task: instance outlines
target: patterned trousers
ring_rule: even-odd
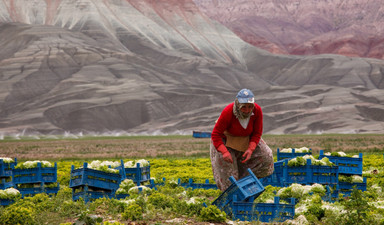
[[[262,138],[253,153],[250,159],[246,162],[242,164],[242,155],[245,153],[226,147],[231,154],[234,163],[229,163],[223,160],[221,152],[218,152],[212,143],[212,141],[210,145],[210,155],[212,167],[214,178],[218,188],[222,191],[224,191],[232,184],[228,177],[233,176],[237,180],[249,175],[247,169],[250,168],[257,178],[265,177],[273,173],[274,167],[274,163],[272,151],[264,141]]]

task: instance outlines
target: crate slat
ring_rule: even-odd
[[[312,151],[310,148],[310,152],[302,153],[295,152],[296,150],[294,149],[293,148],[291,153],[282,152],[281,153],[279,148],[277,148],[277,161],[280,161],[281,160],[294,158],[299,156],[312,155]]]

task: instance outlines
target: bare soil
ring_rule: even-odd
[[[0,140],[0,157],[7,157],[16,158],[19,160],[61,160],[84,159],[108,159],[125,158],[186,157],[209,157],[209,152],[210,138],[195,138],[188,136],[141,136],[139,137],[100,137],[69,139],[51,139],[29,140],[14,140],[8,139]],[[372,134],[368,135],[350,134],[346,135],[342,134],[331,134],[327,135],[264,135],[263,138],[275,154],[278,148],[292,147],[291,148],[307,147],[312,149],[313,154],[317,154],[321,148],[327,151],[340,151],[352,153],[363,152],[367,153],[384,152],[384,134]]]

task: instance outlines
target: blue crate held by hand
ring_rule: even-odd
[[[283,222],[289,219],[293,219],[295,215],[295,200],[291,198],[291,202],[288,204],[284,204],[280,203],[280,198],[275,195],[274,203],[261,203],[245,202],[233,201],[229,211],[225,213],[232,215],[232,220],[249,221],[259,221],[268,223],[271,222]]]
[[[265,190],[264,187],[258,179],[253,173],[251,169],[247,169],[250,175],[242,178],[236,181],[232,175],[229,179],[232,183],[212,204],[223,210],[226,207],[231,204],[235,195],[236,195],[237,200],[242,201],[246,201],[251,198],[255,198],[261,194]]]
[[[117,190],[121,182],[122,176],[120,173],[111,173],[93,169],[88,168],[88,163],[85,162],[82,168],[75,169],[73,164],[71,168],[70,182],[69,187],[72,188],[80,186],[87,186],[104,189],[109,190]]]
[[[284,185],[289,185],[293,183],[306,184],[312,184],[316,183],[323,184],[338,184],[338,179],[339,171],[338,166],[320,166],[311,164],[311,159],[307,159],[307,162],[305,166],[289,167],[288,164],[289,159],[285,159],[286,162],[284,166],[282,166],[283,172],[283,177],[282,177]]]
[[[144,182],[151,180],[150,179],[150,165],[142,167],[140,167],[140,163],[138,163],[137,162],[136,167],[130,168],[132,167],[128,167],[124,168],[124,163],[122,159],[121,162],[122,166],[117,167],[116,169],[120,170],[120,174],[124,174],[125,177],[121,179],[130,179],[134,181],[139,187],[143,181]]]
[[[277,152],[277,161],[281,161],[279,160],[294,158],[300,156],[308,155],[312,155],[312,151],[310,148],[310,152],[306,152],[304,153],[300,152],[296,152],[295,148],[294,150],[293,148],[291,153],[287,152],[280,152],[280,150],[278,147]]]
[[[324,150],[320,150],[319,159],[326,157],[331,161],[329,162],[335,163],[339,168],[339,173],[341,174],[358,175],[362,175],[363,167],[363,154],[359,152],[359,158],[347,157],[330,156],[324,155]]]
[[[35,168],[21,169],[13,169],[12,175],[13,177],[13,182],[16,186],[16,184],[35,183],[44,182],[42,183],[51,182],[57,182],[57,164],[55,161],[54,167],[42,167],[41,163],[39,162]]]
[[[8,177],[12,176],[12,172],[14,168],[17,164],[17,160],[15,157],[14,162],[9,163],[5,163],[2,158],[1,160],[0,158],[0,178],[4,177]]]

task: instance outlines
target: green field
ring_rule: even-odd
[[[177,185],[178,178],[184,183],[191,177],[195,182],[202,183],[207,179],[214,183],[209,157],[209,139],[196,139],[189,136],[139,136],[135,137],[89,137],[56,139],[43,137],[38,139],[29,137],[16,140],[9,136],[0,141],[0,157],[17,158],[19,163],[29,160],[45,160],[58,163],[58,181],[60,185],[60,192],[55,196],[49,196],[42,194],[17,200],[14,204],[7,207],[0,207],[0,224],[75,224],[160,224],[227,224],[222,221],[223,217],[217,209],[203,208],[202,203],[209,205],[222,193],[217,190],[185,189]],[[342,151],[349,154],[363,153],[363,176],[367,177],[368,191],[345,198],[341,198],[338,202],[330,204],[324,202],[319,204],[317,199],[308,195],[302,198],[304,203],[296,205],[298,211],[296,216],[303,215],[311,224],[344,224],[359,223],[384,224],[384,195],[382,189],[384,185],[384,135],[374,134],[361,135],[353,134],[329,134],[327,135],[264,135],[263,138],[275,153],[277,148],[292,148],[307,147],[311,148],[314,156],[318,155],[319,150],[323,149],[327,152],[333,152]],[[82,166],[84,162],[90,162],[94,160],[105,160],[118,161],[122,159],[125,162],[130,160],[143,159],[150,161],[151,169],[151,177],[157,182],[162,182],[165,178],[165,185],[155,190],[150,194],[143,194],[132,195],[124,201],[119,201],[115,199],[100,199],[87,204],[83,201],[72,201],[72,189],[68,187],[72,164],[77,168]],[[280,188],[269,187],[258,200],[267,199],[274,195]],[[262,224],[254,221],[247,224]],[[322,205],[329,207],[324,210]]]

